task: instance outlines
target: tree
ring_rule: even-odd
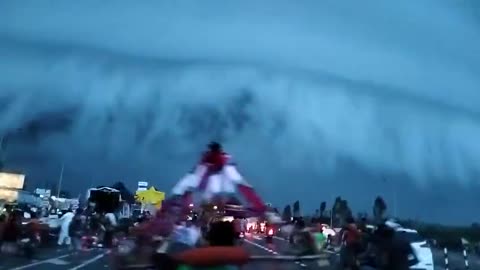
[[[320,205],[320,210],[319,208],[320,213],[320,217],[323,217],[325,213],[326,207],[326,202],[324,201],[322,201]]]
[[[373,217],[376,223],[381,223],[384,218],[384,215],[387,209],[387,206],[385,202],[381,196],[377,196],[377,197],[374,202],[373,209]]]
[[[296,219],[297,218],[301,216],[300,209],[300,203],[298,200],[294,202],[293,207],[293,215]]]
[[[340,212],[342,222],[345,222],[348,218],[352,218],[353,217],[352,212],[348,204],[347,200],[342,200],[341,203],[341,214]]]
[[[338,223],[341,225],[345,224],[347,218],[352,217],[352,212],[350,208],[349,207],[347,200],[342,199],[339,195],[335,200],[332,210],[333,215]]]
[[[286,206],[285,207],[283,211],[282,216],[282,217],[284,221],[290,221],[292,217],[292,212],[291,207],[292,206],[288,205]]]

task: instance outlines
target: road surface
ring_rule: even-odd
[[[103,249],[77,252],[70,251],[66,248],[47,248],[39,250],[35,260],[28,260],[24,258],[10,257],[6,258],[0,255],[0,270],[90,270],[109,269],[109,259],[108,251]],[[288,242],[279,238],[274,239],[273,244],[267,244],[261,237],[250,235],[245,238],[243,245],[252,255],[280,255],[288,253]],[[241,269],[252,270],[256,270],[260,269],[265,270],[289,270],[312,269],[317,269],[321,270],[330,268],[326,267],[319,268],[317,261],[303,262],[267,261],[258,261],[250,263]]]
[[[72,252],[65,248],[50,248],[48,249],[40,249],[35,260],[31,261],[24,258],[10,257],[5,257],[0,254],[0,270],[89,270],[110,269],[108,250],[96,250],[77,252]],[[301,270],[306,269],[327,270],[332,268],[327,265],[328,261],[324,259],[319,261],[288,262],[282,261],[261,261],[252,262],[241,269],[243,270]],[[253,255],[284,255],[289,254],[289,246],[287,241],[277,237],[274,239],[272,244],[266,244],[265,240],[258,236],[252,235],[248,235],[245,239],[243,246]],[[450,256],[450,270],[460,269],[464,269],[464,263],[463,256],[459,253],[452,253]],[[445,270],[443,262],[443,252],[434,249],[434,253],[435,270]],[[480,258],[476,256],[471,256],[470,261],[470,269],[480,269]]]

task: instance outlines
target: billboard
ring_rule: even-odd
[[[15,190],[5,189],[0,188],[0,200],[2,200],[10,203],[13,202],[17,201],[17,200],[19,196],[19,192]]]
[[[4,188],[13,189],[23,189],[24,185],[25,175],[21,174],[17,174],[11,173],[0,172],[0,187]]]

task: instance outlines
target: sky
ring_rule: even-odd
[[[435,222],[468,224],[480,218],[477,211],[479,204],[480,118],[480,5],[475,0],[365,1],[208,0],[144,1],[7,1],[0,1],[0,135],[4,136],[3,153],[7,169],[26,172],[28,188],[43,186],[58,179],[63,162],[65,166],[63,187],[74,193],[83,193],[88,187],[123,181],[134,190],[137,181],[147,181],[166,192],[199,160],[199,154],[210,140],[219,140],[238,163],[240,171],[265,199],[280,207],[299,198],[305,212],[313,211],[323,201],[331,203],[337,195],[348,199],[354,211],[370,211],[376,195],[385,197],[390,210],[400,216]]]

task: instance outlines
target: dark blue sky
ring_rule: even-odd
[[[323,199],[331,202],[339,194],[349,199],[355,210],[370,210],[375,195],[383,194],[391,205],[397,196],[399,215],[433,221],[469,223],[480,218],[471,214],[480,204],[479,193],[480,133],[480,12],[478,1],[343,1],[220,1],[144,1],[134,4],[122,1],[102,2],[88,0],[74,3],[62,1],[37,2],[1,1],[0,9],[0,134],[9,134],[5,157],[8,168],[25,171],[31,186],[57,180],[62,161],[65,165],[65,187],[82,194],[88,186],[123,181],[133,188],[138,180],[146,180],[167,191],[197,160],[198,154],[210,139],[221,140],[239,163],[240,170],[268,201],[281,205],[301,198],[304,209],[313,211]]]

